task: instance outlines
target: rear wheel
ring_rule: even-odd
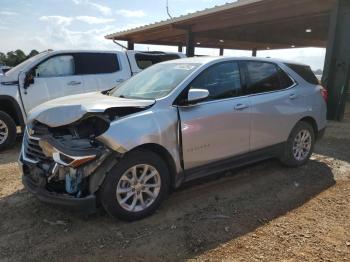
[[[0,111],[0,151],[12,146],[14,143],[16,139],[16,125],[13,119],[6,113],[2,111]]]
[[[281,161],[288,166],[295,167],[305,164],[309,159],[313,151],[314,146],[315,136],[313,128],[308,122],[301,121],[294,127],[287,141],[285,146],[285,150],[283,156],[281,157]]]
[[[153,213],[158,208],[168,192],[170,179],[168,169],[164,161],[158,155],[146,150],[142,150],[129,153],[114,166],[105,179],[100,192],[100,199],[103,207],[111,216],[129,221],[137,220],[145,217]]]

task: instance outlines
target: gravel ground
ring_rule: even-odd
[[[340,123],[330,122],[324,139],[317,144],[315,153],[307,165],[296,169],[285,168],[276,160],[266,161],[187,184],[169,196],[155,215],[140,221],[129,223],[111,219],[102,210],[92,216],[88,217],[41,203],[23,189],[16,161],[19,153],[19,142],[14,149],[0,153],[0,261],[181,261],[185,260],[202,261],[350,261],[350,120]]]

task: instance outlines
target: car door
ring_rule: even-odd
[[[28,73],[33,79],[32,83],[25,88],[22,85],[20,89],[23,101],[26,112],[28,112],[36,106],[44,102],[57,98],[84,92],[82,77],[75,75],[74,67],[75,68],[73,55],[69,54],[63,54],[61,55],[57,55],[50,57],[34,67]]]
[[[84,83],[85,92],[102,91],[108,90],[118,85],[127,79],[131,77],[131,74],[129,68],[121,66],[121,62],[116,53],[108,53],[98,52],[94,53],[90,52],[84,52],[75,54],[76,64],[76,74],[82,76]]]
[[[209,97],[204,101],[197,104],[179,107],[179,111],[181,122],[183,160],[185,169],[189,169],[232,157],[249,151],[250,115],[250,104],[249,97],[241,97],[241,80],[238,62],[233,62],[229,61],[213,65],[201,73],[190,85],[188,90],[192,88],[207,89],[209,92]]]
[[[286,73],[276,64],[268,62],[252,61],[246,61],[244,64],[247,82],[247,87],[246,91],[251,97],[251,135],[250,142],[252,151],[271,146],[276,145],[287,140],[293,126],[301,115],[307,110],[304,96],[302,94],[302,90],[287,73]]]

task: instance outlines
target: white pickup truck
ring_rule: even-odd
[[[98,91],[105,91],[110,89],[144,69],[156,63],[160,62],[184,57],[183,53],[124,51],[75,51],[47,51],[39,54],[27,60],[0,76],[0,151],[12,145],[15,141],[17,133],[17,127],[24,127],[26,120],[27,113],[32,109],[38,105],[49,100],[69,95]]]

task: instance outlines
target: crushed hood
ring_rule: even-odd
[[[156,100],[127,99],[104,95],[98,92],[91,93],[83,94],[69,96],[52,100],[35,107],[29,114],[28,119],[28,125],[35,120],[51,127],[56,127],[66,125],[74,122],[80,119],[87,113],[96,113],[103,112],[110,108],[120,108],[127,107],[144,108],[154,104]]]

